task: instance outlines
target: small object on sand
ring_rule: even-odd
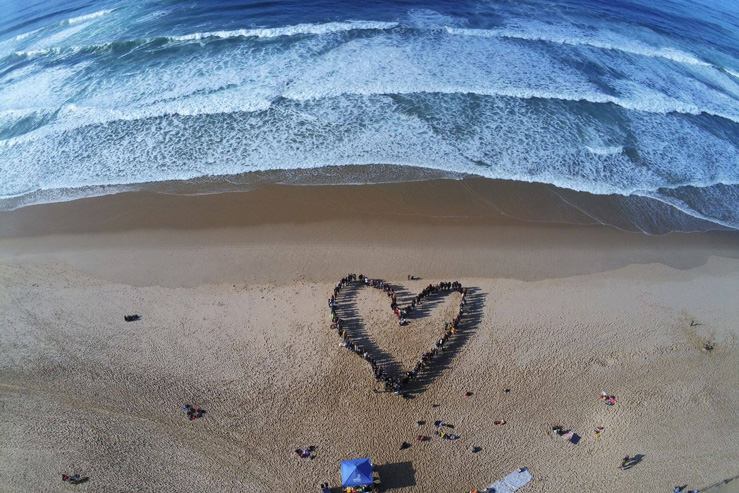
[[[71,484],[77,484],[84,481],[82,481],[79,472],[74,474],[70,476],[65,474],[62,474],[62,479],[64,482],[68,482]]]
[[[603,391],[599,397],[602,400],[604,400],[606,405],[613,406],[615,403],[615,396],[611,395],[610,395],[604,391]]]
[[[425,421],[423,420],[417,420],[416,423],[420,426],[425,424]]]
[[[502,392],[506,393],[510,393],[510,389],[506,388],[502,390],[504,391]]]
[[[497,420],[493,422],[495,423],[493,424],[498,425],[504,425],[506,424],[506,420]]]
[[[474,394],[470,391],[466,391],[464,395],[465,397],[469,397],[473,395]]]
[[[440,406],[439,404],[432,404],[432,408],[436,408]]]
[[[708,351],[712,351],[714,348],[713,344],[707,343],[704,346],[704,350]]]
[[[194,419],[203,417],[206,411],[202,409],[194,407],[186,403],[182,409],[186,411],[188,416],[189,420],[194,420]]]
[[[481,448],[476,446],[472,446],[471,448],[471,452],[474,453],[480,452]]]
[[[311,456],[311,451],[309,446],[309,449],[304,449],[306,450],[300,449],[296,449],[295,452],[300,458],[310,458]]]
[[[139,315],[135,314],[136,315],[124,315],[124,320],[127,322],[137,321],[140,320],[141,317]]]
[[[400,450],[403,450],[408,448],[412,445],[406,442],[403,442],[400,447]]]

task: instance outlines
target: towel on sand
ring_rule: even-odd
[[[529,471],[525,468],[521,468],[519,473],[518,470],[511,473],[504,478],[490,485],[488,488],[488,493],[513,493],[531,481],[533,477]]]

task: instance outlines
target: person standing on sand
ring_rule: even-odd
[[[630,458],[628,455],[623,458],[622,457],[621,463],[619,467],[620,470],[624,470],[625,467],[628,463],[630,459]]]

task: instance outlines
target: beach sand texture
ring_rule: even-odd
[[[702,489],[736,476],[739,453],[739,307],[739,250],[732,234],[672,235],[655,239],[599,227],[524,226],[511,222],[416,216],[412,222],[359,210],[359,219],[339,210],[336,218],[316,216],[294,222],[272,221],[188,229],[160,223],[139,229],[120,227],[126,212],[107,230],[4,235],[0,245],[0,479],[3,491],[57,491],[69,488],[59,476],[76,470],[90,479],[78,491],[316,491],[322,481],[338,487],[340,460],[370,456],[384,489],[398,492],[453,491],[484,487],[519,467],[527,466],[535,478],[521,492],[578,491],[670,491],[677,484]],[[457,280],[469,288],[470,318],[407,399],[376,391],[369,365],[345,349],[330,325],[327,301],[337,280],[350,271],[380,277],[402,287],[401,301],[434,282]],[[458,293],[441,296],[407,327],[399,327],[384,293],[366,288],[343,294],[373,343],[395,359],[398,367],[410,367],[421,351],[430,349],[458,304]],[[452,424],[459,439],[453,442],[433,437],[434,420]],[[550,432],[558,424],[582,437],[575,446]],[[189,421],[181,407],[188,403],[208,411],[202,419]],[[315,459],[298,459],[293,450],[315,445]],[[313,210],[326,210],[322,190],[313,189]],[[617,470],[622,456],[640,457],[630,470]],[[606,406],[599,397],[602,390],[616,396],[616,406]],[[43,206],[50,216],[77,203]],[[95,199],[118,208],[125,196]],[[235,198],[180,198],[207,204]],[[141,321],[125,323],[124,314],[141,314]],[[417,442],[417,435],[433,436],[431,442]],[[604,426],[600,439],[592,431]],[[408,282],[408,273],[423,279]]]

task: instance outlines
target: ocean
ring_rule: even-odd
[[[337,2],[259,1],[34,1],[0,0],[0,209],[161,186],[169,190],[174,182],[214,192],[247,189],[257,183],[333,184],[376,183],[473,176],[553,185],[559,190],[620,198],[621,214],[632,214],[645,232],[692,231],[739,228],[739,2],[713,0],[595,1],[502,0]]]

